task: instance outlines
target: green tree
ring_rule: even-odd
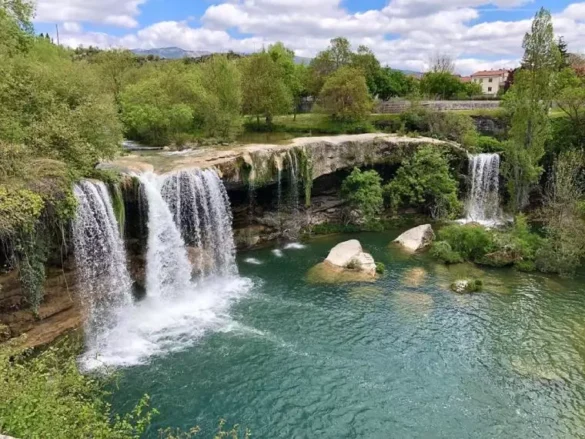
[[[205,94],[202,84],[199,70],[183,64],[175,62],[161,65],[139,81],[126,87],[121,97],[122,107],[122,118],[129,138],[154,145],[165,145],[187,133],[192,133],[202,125],[196,125],[196,117],[203,109]]]
[[[206,135],[227,140],[233,139],[241,130],[242,126],[241,110],[242,106],[242,97],[241,76],[240,72],[234,63],[229,61],[225,55],[215,55],[204,62],[201,66],[202,83],[205,90],[202,107],[198,110],[203,122],[203,129]]]
[[[366,118],[371,109],[372,103],[368,93],[368,90],[365,78],[360,70],[347,66],[338,70],[328,78],[320,94],[319,102],[324,111],[337,120],[344,121],[359,121]]]
[[[291,91],[287,85],[285,71],[280,63],[276,63],[269,52],[262,52],[253,55],[242,60],[242,79],[244,110],[244,114],[255,115],[259,121],[259,117],[264,117],[268,126],[272,125],[273,117],[276,115],[289,113],[292,107],[293,97]]]
[[[119,109],[121,112],[121,93],[127,81],[128,72],[137,65],[137,58],[133,53],[128,50],[121,50],[113,49],[98,52],[93,56],[89,58],[90,62],[95,63],[99,73],[104,83],[106,90],[112,94]]]
[[[341,193],[342,197],[347,200],[352,208],[360,210],[364,218],[368,222],[373,221],[383,208],[383,192],[381,184],[382,180],[379,174],[373,170],[362,172],[359,168],[354,168],[351,174],[342,182]]]
[[[466,94],[466,86],[461,82],[460,78],[449,72],[426,72],[420,80],[420,92],[425,95],[431,98],[435,98],[447,100]]]
[[[508,181],[508,188],[511,198],[511,206],[515,212],[527,205],[530,188],[539,180],[542,171],[540,162],[545,152],[545,144],[550,135],[550,122],[548,114],[552,103],[554,88],[554,78],[559,66],[560,58],[558,46],[554,38],[551,14],[543,8],[536,14],[531,30],[524,38],[523,46],[525,50],[521,71],[515,74],[515,83],[505,96],[504,105],[511,117],[510,139],[506,147],[503,171]]]
[[[34,30],[32,20],[34,9],[34,2],[27,0],[0,0],[0,62],[2,56],[9,56],[26,51],[32,42],[34,35]]]
[[[351,66],[356,68],[361,69],[366,79],[367,86],[371,96],[376,96],[378,95],[383,84],[383,72],[380,63],[372,51],[367,47],[362,45],[358,48],[357,53],[352,54],[352,59]]]
[[[340,68],[349,65],[352,61],[354,55],[351,50],[351,46],[349,42],[346,38],[339,37],[331,40],[330,45],[326,50],[319,52],[315,58],[311,62],[309,68],[308,90],[312,96],[318,96],[328,77]]]
[[[381,70],[378,86],[378,96],[380,99],[387,100],[393,97],[403,97],[411,94],[415,88],[414,79],[404,74],[403,72],[389,68],[385,68]]]
[[[451,174],[449,164],[445,156],[436,147],[427,146],[420,149],[410,158],[406,160],[397,172],[396,176],[390,183],[385,186],[385,193],[393,209],[408,206],[419,208],[436,219],[441,218],[452,218],[460,213],[461,205],[457,197],[458,184]]]

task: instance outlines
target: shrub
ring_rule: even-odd
[[[480,262],[486,254],[496,250],[494,240],[492,233],[481,226],[471,224],[469,225],[450,225],[443,228],[438,232],[438,239],[441,241],[446,241],[454,252],[458,253],[463,259],[475,262]]]
[[[463,257],[458,253],[453,250],[448,242],[444,241],[438,241],[433,244],[431,251],[431,255],[447,264],[455,264],[464,262]]]
[[[496,139],[492,137],[488,136],[478,136],[476,143],[477,151],[484,153],[495,153],[503,151],[504,147],[503,143]]]
[[[368,92],[366,80],[361,70],[346,66],[339,69],[328,78],[321,91],[319,98],[319,102],[322,109],[334,119],[346,121],[357,121],[364,120],[370,112],[372,106],[372,102]]]
[[[372,222],[377,214],[381,212],[383,205],[383,192],[381,183],[382,179],[375,170],[363,171],[355,167],[351,174],[342,182],[341,193],[343,198],[349,202],[352,207],[360,210],[364,216],[366,222]]]
[[[107,392],[103,389],[106,383],[102,380],[81,374],[77,366],[76,357],[77,349],[68,344],[52,347],[36,356],[23,355],[12,344],[0,347],[0,395],[0,432],[19,437],[31,437],[52,439],[84,437],[122,439],[138,438],[145,430],[156,411],[148,408],[149,399],[145,395],[132,412],[124,416],[113,415],[110,404],[106,402]]]
[[[379,274],[384,274],[385,270],[386,270],[385,264],[381,263],[382,262],[377,262],[376,265],[376,273]]]
[[[456,180],[451,175],[448,162],[444,155],[436,148],[429,145],[418,150],[414,156],[404,161],[403,165],[398,171],[393,181],[385,186],[385,195],[394,209],[405,206],[420,207],[434,218],[450,218],[460,213],[462,207],[457,197],[458,186]]]

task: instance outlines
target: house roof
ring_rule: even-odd
[[[509,72],[510,71],[503,69],[499,69],[501,70],[493,70],[479,71],[472,74],[471,77],[485,77],[498,76],[503,75]]]
[[[468,83],[472,81],[472,77],[470,76],[462,76],[461,78],[460,76],[460,81],[464,83]]]

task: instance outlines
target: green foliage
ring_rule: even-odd
[[[461,256],[464,260],[468,261],[479,262],[483,259],[485,255],[495,250],[494,237],[490,231],[481,226],[471,224],[467,225],[449,225],[439,230],[438,235],[438,241],[443,241],[449,244],[452,251]]]
[[[523,44],[525,51],[522,69],[514,75],[514,84],[504,98],[504,105],[511,116],[510,138],[505,149],[505,158],[502,170],[508,181],[508,188],[511,198],[511,206],[516,212],[526,206],[530,189],[539,179],[542,173],[540,162],[544,155],[546,142],[550,136],[549,110],[553,101],[555,77],[559,69],[560,61],[558,46],[555,40],[551,15],[542,7],[534,18],[530,32],[526,34]]]
[[[365,78],[360,70],[350,67],[344,67],[339,69],[328,78],[321,91],[319,101],[321,108],[335,120],[348,121],[357,121],[364,120],[367,116],[371,109],[372,103],[368,94],[368,90]]]
[[[38,194],[26,189],[17,190],[0,184],[0,234],[5,237],[14,235],[21,230],[33,230],[35,222],[39,219],[44,207],[43,199]]]
[[[477,150],[483,153],[498,153],[504,151],[504,143],[492,137],[488,136],[478,136],[476,143]]]
[[[481,94],[481,89],[478,89],[478,84],[468,83],[463,83],[460,78],[454,75],[450,72],[426,72],[420,80],[420,90],[421,94],[431,98],[436,98],[445,100],[458,98],[463,99]]]
[[[342,182],[341,193],[342,197],[349,202],[352,207],[360,210],[366,221],[373,221],[383,208],[383,193],[381,184],[382,180],[378,173],[375,170],[363,171],[355,167],[351,174]]]
[[[378,97],[383,100],[387,100],[394,97],[400,97],[407,96],[414,92],[416,88],[415,78],[406,76],[403,72],[389,68],[385,68],[380,70],[377,87]]]
[[[47,258],[47,250],[46,236],[43,236],[42,230],[38,227],[31,231],[21,231],[14,240],[14,250],[18,264],[20,282],[26,298],[34,313],[37,314],[44,295],[45,265]]]
[[[376,273],[379,274],[384,274],[386,270],[385,264],[381,262],[376,262]]]
[[[457,183],[450,173],[449,164],[445,156],[437,147],[427,146],[420,149],[411,157],[405,160],[397,172],[396,176],[384,189],[387,198],[394,209],[407,206],[420,207],[434,218],[448,218],[457,215],[460,211],[462,206],[457,197]]]
[[[224,140],[233,140],[242,128],[241,110],[243,97],[242,93],[240,72],[234,63],[229,61],[227,57],[222,55],[215,55],[201,65],[201,70],[203,86],[206,91],[201,108],[199,109],[205,135]]]
[[[58,439],[65,438],[83,438],[122,439],[139,438],[146,429],[156,411],[148,409],[149,399],[146,395],[137,405],[133,411],[125,416],[113,415],[110,406],[106,401],[108,394],[104,389],[105,384],[101,379],[81,374],[76,363],[76,350],[69,345],[52,347],[35,356],[23,356],[15,347],[3,345],[0,349],[0,392],[3,396],[0,400],[0,431],[16,437]]]
[[[582,152],[570,150],[560,154],[556,158],[545,193],[543,206],[539,212],[544,225],[546,240],[536,253],[536,266],[540,271],[556,273],[567,276],[573,275],[585,257],[585,221],[582,215],[582,202],[584,193],[582,175],[582,168],[585,161]]]
[[[267,125],[271,126],[274,116],[291,112],[293,101],[293,95],[287,83],[290,79],[284,63],[278,62],[281,58],[274,59],[269,52],[260,52],[242,60],[241,68],[242,74],[244,113],[266,118]]]
[[[447,264],[455,264],[464,262],[463,257],[458,253],[453,250],[449,242],[445,241],[437,241],[433,243],[431,250],[431,255],[436,258]]]

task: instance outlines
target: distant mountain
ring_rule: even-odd
[[[168,47],[166,48],[140,49],[132,49],[132,52],[137,55],[144,56],[152,55],[167,59],[195,58],[203,56],[208,55],[212,52],[204,51],[190,51],[186,50],[176,47]]]
[[[295,55],[294,62],[297,64],[309,65],[312,60],[312,58],[296,56]]]

